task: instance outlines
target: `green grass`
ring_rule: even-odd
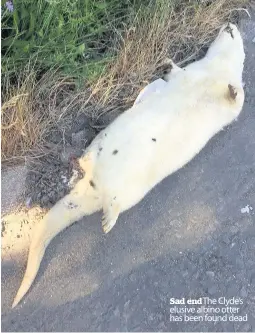
[[[111,43],[112,31],[117,28],[121,29],[135,10],[135,8],[145,1],[117,0],[42,0],[36,1],[32,0],[13,0],[14,12],[8,11],[5,5],[5,1],[2,1],[2,69],[3,76],[7,74],[11,76],[22,70],[26,66],[28,62],[36,63],[37,71],[43,71],[56,66],[66,73],[79,76],[91,76],[93,77],[101,72],[104,66],[104,60],[112,57],[114,52],[111,49]]]

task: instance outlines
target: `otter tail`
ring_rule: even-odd
[[[85,215],[91,214],[101,209],[101,202],[100,197],[96,190],[90,185],[87,179],[83,179],[79,181],[71,192],[57,203],[47,214],[44,218],[35,228],[30,247],[26,271],[23,280],[12,305],[12,309],[16,306],[27,292],[32,284],[36,276],[46,249],[51,240],[60,232]]]

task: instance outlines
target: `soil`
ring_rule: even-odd
[[[38,205],[43,208],[49,208],[55,204],[60,199],[66,195],[71,189],[73,185],[70,181],[72,177],[77,179],[81,176],[79,168],[77,166],[77,160],[83,153],[86,148],[94,138],[99,131],[92,127],[92,120],[83,114],[75,115],[73,120],[69,121],[68,128],[55,129],[47,139],[46,145],[51,148],[54,147],[51,153],[36,159],[31,159],[28,163],[28,172],[26,178],[26,187],[25,194],[27,207]]]

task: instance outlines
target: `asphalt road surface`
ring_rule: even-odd
[[[194,160],[181,170],[163,181],[138,205],[129,211],[121,215],[116,225],[108,235],[103,234],[101,228],[101,215],[97,214],[83,219],[62,233],[52,242],[47,251],[38,276],[32,288],[22,302],[12,311],[10,307],[23,275],[26,256],[21,256],[19,260],[3,260],[2,265],[2,331],[255,331],[255,67],[255,25],[254,20],[244,20],[243,25],[243,34],[247,54],[244,77],[246,93],[245,105],[239,119],[215,137]],[[217,300],[212,305],[206,305],[202,313],[197,312],[202,308],[201,304],[187,306],[195,309],[195,313],[177,315],[170,298],[189,300],[203,297]],[[211,307],[218,309],[219,313],[207,314]],[[175,305],[180,309],[186,305]],[[199,316],[191,321],[191,316]]]

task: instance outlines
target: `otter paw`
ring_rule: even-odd
[[[103,209],[104,214],[103,215],[102,222],[102,226],[104,233],[107,233],[113,228],[117,221],[120,211],[118,206],[117,203],[114,202],[110,204],[110,206]]]
[[[104,233],[106,234],[112,229],[116,222],[117,221],[111,220],[106,220],[108,219],[103,217],[102,221],[102,225]]]

